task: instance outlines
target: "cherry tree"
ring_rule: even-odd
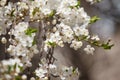
[[[59,78],[57,79],[64,80],[77,80],[79,76],[80,73],[78,69],[71,66],[69,67],[64,65],[63,67],[59,67],[56,62],[57,59],[53,56],[55,48],[58,46],[63,48],[65,44],[69,44],[69,46],[75,50],[82,48],[85,53],[93,55],[95,50],[94,46],[101,47],[105,49],[111,49],[112,45],[114,44],[110,44],[110,40],[106,41],[108,42],[101,41],[98,35],[92,34],[90,34],[88,26],[93,23],[100,19],[100,18],[96,16],[90,17],[86,12],[82,6],[79,0],[21,0],[17,2],[13,3],[11,2],[7,2],[7,0],[1,0],[0,3],[0,29],[1,41],[5,46],[5,52],[9,55],[10,55],[9,59],[4,59],[0,61],[0,80],[26,80],[29,78],[28,77],[24,72],[26,69],[32,67],[31,59],[32,59],[34,55],[39,54],[40,54],[38,66],[35,70],[35,71],[30,73],[32,77],[29,77],[30,80],[53,80],[52,77]],[[98,0],[85,0],[91,4],[93,4],[100,1]],[[10,36],[7,38],[4,36],[6,35]],[[37,26],[33,25],[34,23],[38,25]]]

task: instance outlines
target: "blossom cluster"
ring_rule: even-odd
[[[60,67],[56,65],[58,64],[54,64],[55,60],[54,55],[53,57],[54,49],[57,46],[64,47],[66,43],[70,45],[69,46],[75,50],[77,50],[81,48],[88,54],[93,54],[95,50],[94,46],[93,45],[97,46],[102,47],[105,49],[109,49],[114,45],[109,45],[110,40],[106,43],[102,43],[101,44],[100,39],[97,35],[93,35],[91,36],[89,31],[88,28],[89,24],[98,20],[99,18],[95,17],[91,18],[86,12],[83,7],[80,6],[80,1],[78,0],[21,0],[15,3],[9,2],[7,4],[7,0],[1,0],[0,3],[0,36],[3,36],[1,39],[1,44],[2,42],[5,46],[5,52],[10,56],[9,59],[0,61],[0,80],[27,80],[27,75],[22,73],[26,68],[31,67],[32,67],[32,65],[31,61],[35,54],[39,53],[40,54],[45,53],[45,57],[44,56],[40,57],[40,62],[39,66],[35,71],[35,76],[31,77],[31,80],[50,80],[50,77],[58,77],[62,80],[78,80],[73,78],[78,78],[79,74],[78,69],[74,69],[73,67]],[[31,26],[32,24],[33,23],[39,24],[39,26]],[[93,0],[85,0],[92,3],[96,2]],[[46,59],[46,61],[42,63],[42,58]],[[88,45],[83,44],[88,42]],[[8,38],[4,36],[7,35],[9,37]]]
[[[58,79],[63,80],[71,80],[78,79],[78,75],[79,75],[78,69],[73,68],[72,66],[70,67],[62,66],[62,68],[61,68],[58,66],[54,64],[50,64],[48,67],[48,65],[45,60],[46,59],[42,59],[42,63],[39,64],[39,69],[38,67],[35,71],[37,78],[39,78],[41,80],[47,80],[48,78],[48,74],[50,77],[54,77],[53,76]]]

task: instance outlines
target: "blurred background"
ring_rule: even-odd
[[[56,49],[55,54],[55,55],[58,59],[58,62],[63,63],[61,64],[73,65],[76,67],[78,67],[81,73],[80,80],[120,80],[120,0],[103,0],[99,3],[92,5],[88,4],[90,3],[85,2],[85,0],[81,0],[81,6],[83,6],[85,7],[85,11],[91,16],[95,16],[96,15],[100,17],[101,19],[95,23],[93,24],[89,27],[92,33],[94,34],[98,34],[103,41],[108,41],[106,40],[111,39],[115,46],[110,50],[105,50],[101,48],[96,48],[96,53],[95,51],[94,55],[88,55],[83,52],[84,51],[78,50],[80,51],[75,51],[67,46],[63,48],[60,48]]]

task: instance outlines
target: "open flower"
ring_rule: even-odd
[[[84,51],[88,54],[92,54],[92,56],[95,50],[92,46],[91,48],[91,45],[87,45],[85,49],[84,47]]]

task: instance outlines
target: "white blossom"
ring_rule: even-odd
[[[1,41],[4,45],[5,44],[7,43],[7,39],[4,37],[2,37]]]
[[[22,75],[22,79],[25,80],[27,79],[27,75]]]
[[[88,28],[87,30],[85,27],[83,27],[76,26],[72,29],[74,30],[76,36],[83,36],[81,35],[85,36],[88,36],[89,34]]]
[[[35,70],[36,77],[37,76],[40,78],[44,78],[46,73],[47,73],[47,70],[45,69],[39,68]]]
[[[12,76],[8,74],[5,74],[5,76],[6,80],[8,80],[12,79]]]
[[[73,40],[70,46],[70,47],[75,49],[76,50],[82,47],[83,44],[82,41],[79,41]]]
[[[93,40],[98,41],[101,39],[97,36],[99,35],[94,35],[90,38]]]
[[[11,66],[12,69],[10,70],[14,70],[14,65],[16,65],[15,71],[17,72],[15,73],[20,73],[20,68],[18,67],[23,67],[23,65],[20,60],[21,59],[16,58],[15,59],[3,60],[2,63],[3,67],[4,65],[4,70],[7,71],[9,65],[10,66]]]
[[[6,4],[7,0],[1,0],[0,3],[1,6],[4,6]]]
[[[35,80],[35,78],[33,77],[31,77],[30,80]]]
[[[92,54],[93,56],[93,52],[96,50],[92,47],[90,46],[92,45],[87,45],[85,49],[84,47],[84,51],[88,54]]]
[[[27,4],[24,2],[19,2],[17,3],[19,10],[25,10],[23,9],[27,10],[29,8]]]
[[[32,65],[31,61],[34,55],[38,53],[42,53],[39,51],[43,51],[43,55],[47,55],[50,54],[48,52],[50,48],[56,47],[57,46],[64,47],[65,43],[70,44],[70,47],[76,50],[82,47],[84,41],[89,39],[98,41],[100,40],[98,36],[90,36],[87,26],[88,26],[90,21],[90,17],[86,12],[83,7],[80,6],[78,0],[19,0],[21,1],[15,3],[9,2],[6,5],[6,0],[1,0],[0,3],[0,35],[7,35],[7,34],[11,37],[8,39],[4,37],[1,38],[1,41],[4,45],[8,41],[10,43],[6,49],[7,53],[11,56],[11,58],[7,60],[2,60],[0,63],[0,68],[3,70],[0,70],[0,74],[4,75],[0,75],[1,79],[10,80],[14,80],[15,77],[20,75],[18,74],[23,72],[22,71],[21,69],[25,69],[28,67],[32,67]],[[45,56],[42,56],[43,58],[40,63],[38,68],[36,68],[35,73],[36,76],[31,78],[30,80],[35,80],[37,76],[40,80],[47,80],[48,78],[48,74],[55,75],[53,76],[58,76],[62,80],[78,80],[76,79],[79,75],[78,69],[74,69],[73,67],[60,67],[56,64],[55,63],[51,64],[48,64],[48,59],[45,58]],[[88,54],[93,54],[93,53],[95,49],[89,45],[88,44],[84,50]],[[35,31],[37,30],[38,26],[37,27],[35,26],[31,27],[32,22],[38,24],[39,22],[39,27],[41,31],[40,35]],[[40,50],[38,50],[40,44],[38,44],[39,42],[38,37],[40,37],[42,42],[41,41],[42,44]],[[21,76],[21,79],[25,80],[27,79],[27,75],[25,74]],[[91,3],[96,2],[93,0],[86,0]],[[9,69],[10,67],[10,74],[6,74],[6,73]],[[83,39],[81,38],[85,36],[85,40]],[[35,27],[36,29],[31,29]],[[9,31],[9,32],[6,31],[10,30]],[[30,29],[31,31],[28,30]],[[81,39],[76,39],[79,38]],[[72,78],[74,77],[75,79]]]

